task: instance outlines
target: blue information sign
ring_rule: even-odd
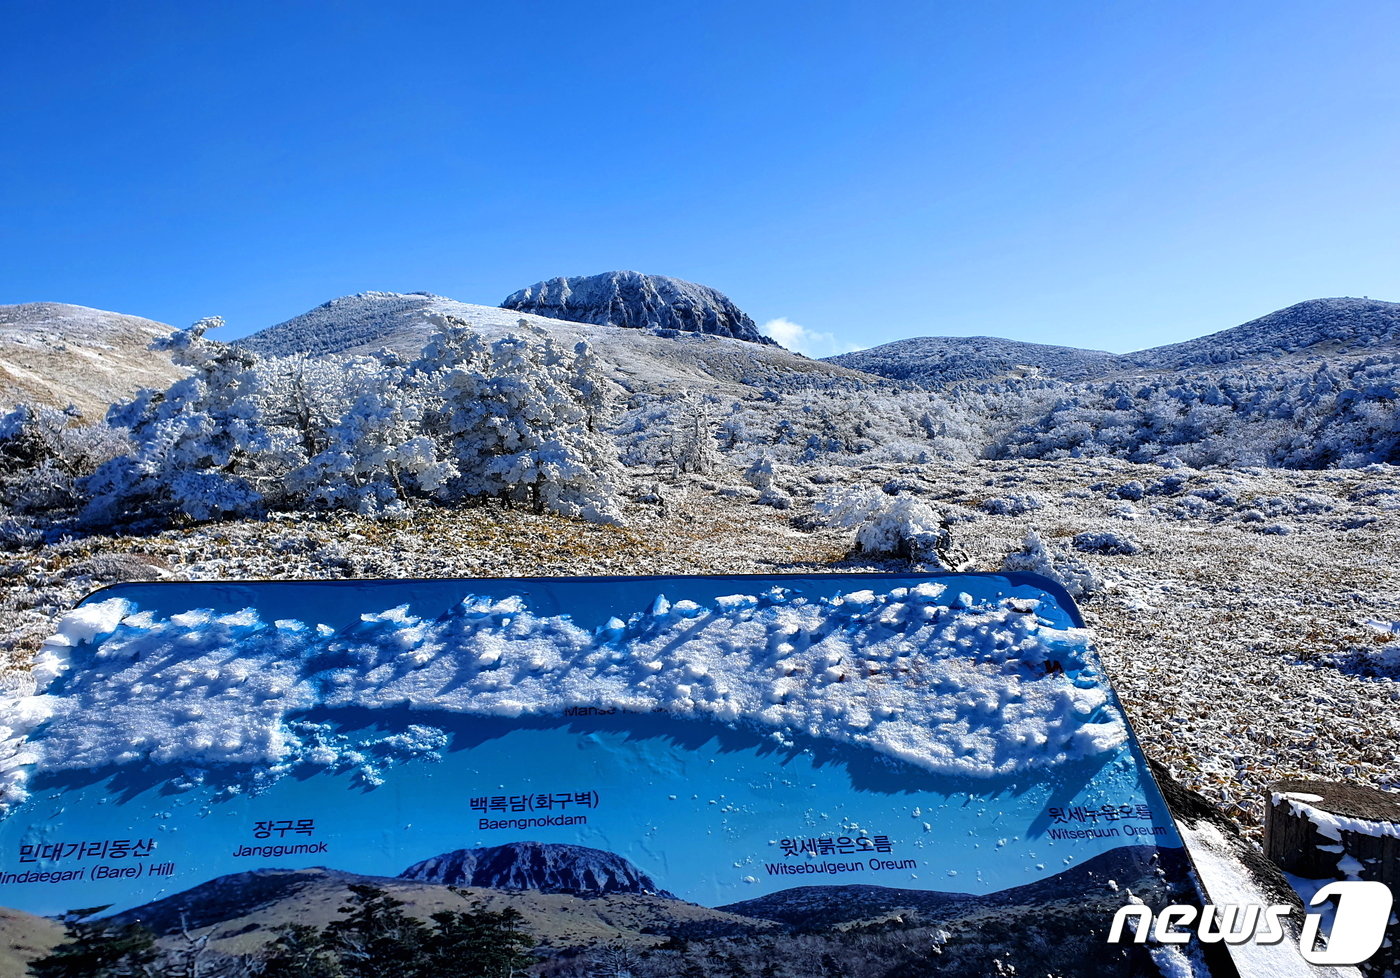
[[[98,591],[67,617],[36,661],[34,687],[10,690],[0,852],[0,916],[12,973],[51,968],[89,945],[142,959],[148,974],[186,974],[195,957],[213,974],[352,974],[371,931],[406,962],[484,956],[471,973],[565,975],[1159,975],[1187,962],[1180,948],[1106,941],[1116,909],[1139,899],[1155,907],[1200,901],[1182,843],[1071,602],[1053,583],[1030,575],[804,575],[800,576],[125,584]]]

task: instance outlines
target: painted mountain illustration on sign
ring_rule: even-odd
[[[624,858],[613,853],[578,845],[531,842],[516,842],[498,846],[456,850],[415,863],[399,875],[401,879],[461,886],[509,890],[536,890],[547,893],[614,894],[627,893],[673,897],[650,877]]]

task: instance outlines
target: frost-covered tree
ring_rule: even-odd
[[[616,486],[622,472],[611,428],[614,393],[586,342],[567,350],[551,342],[537,343],[511,336],[486,346],[462,320],[444,316],[436,319],[438,331],[408,368],[409,381],[425,406],[424,428],[439,447],[439,455],[454,469],[437,494],[450,502],[491,497],[525,505],[537,512],[549,511],[605,523],[621,519]]]
[[[255,356],[237,348],[204,340],[205,331],[223,324],[219,317],[206,318],[152,345],[169,353],[176,364],[190,368],[191,373],[164,392],[143,390],[129,403],[114,406],[108,413],[109,424],[127,429],[135,450],[104,464],[82,484],[90,499],[81,516],[88,524],[109,525],[180,513],[197,521],[258,512],[264,507],[264,491],[277,476],[258,467],[258,457],[275,450],[285,433],[267,428],[259,400],[262,384]]]
[[[527,503],[536,513],[546,510],[596,521],[619,520],[614,485],[620,473],[614,441],[600,429],[601,412],[595,398],[575,386],[580,373],[589,374],[587,345],[581,342],[571,354],[551,342],[536,345],[522,339],[506,338],[491,344],[486,397],[491,410],[487,420],[484,442],[487,458],[484,474],[500,498]]]
[[[405,382],[405,368],[379,358],[366,358],[347,366],[347,372],[369,381],[356,386],[354,399],[324,435],[325,448],[287,475],[287,487],[314,508],[351,509],[364,515],[401,513],[410,497],[432,494],[442,488],[457,472],[451,462],[438,458],[438,445],[420,429],[425,409],[415,396],[416,390]]]
[[[611,430],[613,393],[585,344],[570,351],[509,336],[487,347],[460,320],[446,321],[415,360],[385,350],[369,357],[335,360],[301,357],[264,359],[203,337],[216,320],[202,320],[159,344],[192,373],[165,392],[146,391],[108,413],[112,425],[130,432],[131,449],[99,467],[81,486],[91,496],[82,514],[89,524],[103,526],[179,515],[199,520],[257,513],[270,508],[346,508],[371,516],[401,512],[414,498],[452,504],[488,497],[590,520],[619,519],[615,485],[620,469]]]
[[[686,391],[672,403],[668,419],[670,431],[668,456],[675,475],[686,473],[706,474],[714,472],[721,462],[715,435],[715,419],[711,404],[695,392]]]

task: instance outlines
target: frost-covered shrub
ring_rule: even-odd
[[[1117,487],[1108,493],[1108,498],[1130,501],[1140,501],[1146,496],[1146,490],[1141,482],[1134,480]]]
[[[121,454],[129,447],[122,433],[103,424],[85,424],[77,410],[22,404],[0,418],[0,506],[14,514],[52,517],[72,510],[82,502],[76,483],[108,460]]]
[[[952,569],[950,552],[951,540],[946,521],[927,504],[911,496],[889,496],[881,490],[870,486],[830,488],[814,505],[814,510],[828,526],[857,529],[853,554],[882,558],[890,557],[931,564],[944,569]]]
[[[32,521],[10,517],[0,518],[0,546],[13,551],[37,548],[44,543],[44,534]]]
[[[991,515],[1018,516],[1040,509],[1043,505],[1039,499],[1032,494],[1013,494],[1005,497],[996,497],[984,500],[980,507],[983,511]]]
[[[874,514],[857,528],[854,552],[866,556],[899,558],[948,570],[953,569],[946,559],[951,543],[949,531],[934,511],[927,504],[912,497],[897,497],[886,507]]]
[[[1142,545],[1129,534],[1109,531],[1101,532],[1085,532],[1075,535],[1072,539],[1073,548],[1078,551],[1106,555],[1132,555],[1142,552]]]
[[[1274,496],[1256,499],[1253,504],[1266,515],[1272,517],[1302,515],[1315,515],[1328,513],[1336,509],[1336,504],[1332,501],[1316,495],[1300,494],[1292,497]]]
[[[694,456],[684,450],[695,445],[740,458],[744,465],[764,454],[783,464],[796,465],[910,461],[964,460],[978,457],[986,440],[969,410],[938,394],[828,382],[822,389],[763,390],[762,396],[730,399],[708,394],[703,400],[706,417],[702,426],[679,397],[639,396],[622,419],[618,430],[624,460],[629,464],[677,465]],[[697,427],[709,429],[709,440],[700,439]]]
[[[852,528],[860,525],[889,505],[890,499],[881,491],[868,486],[834,487],[828,490],[814,504],[814,510],[821,515],[827,525],[839,528]]]
[[[760,490],[768,490],[773,486],[775,475],[775,465],[772,458],[767,454],[762,454],[744,472],[745,480],[751,485]]]
[[[1025,536],[1022,549],[1006,556],[1001,565],[1002,571],[1021,571],[1035,573],[1060,583],[1073,598],[1089,598],[1102,589],[1102,582],[1087,565],[1071,554],[1046,542],[1035,529],[1030,529]]]
[[[1238,495],[1236,491],[1226,486],[1218,484],[1214,484],[1191,490],[1187,495],[1228,508],[1233,508],[1239,505]]]
[[[766,505],[781,510],[789,510],[793,504],[793,499],[788,493],[776,486],[770,485],[761,492],[756,502],[762,505]]]
[[[1085,383],[1050,382],[1041,404],[1023,396],[1021,414],[999,435],[994,433],[987,453],[996,458],[1085,458],[1113,456],[1175,468],[1221,466],[1277,466],[1299,468],[1360,467],[1370,463],[1400,461],[1400,357],[1392,355],[1319,367],[1231,368],[1196,373],[1172,372],[1150,380]],[[1010,391],[990,387],[984,397]]]
[[[191,373],[164,392],[142,390],[132,402],[114,406],[108,413],[109,424],[128,429],[134,450],[102,465],[81,485],[89,498],[81,516],[88,525],[105,526],[180,514],[199,520],[257,513],[265,507],[263,491],[269,476],[259,463],[260,457],[276,450],[278,437],[265,423],[260,396],[263,384],[253,354],[202,338],[206,330],[222,325],[222,320],[213,316],[155,342],[153,348],[167,350],[175,363],[190,368]]]
[[[1188,477],[1178,472],[1156,481],[1145,488],[1145,493],[1152,495],[1173,495],[1181,491],[1189,482]]]

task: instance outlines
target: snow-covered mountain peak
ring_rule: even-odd
[[[634,328],[707,333],[768,345],[775,341],[761,334],[753,320],[727,297],[713,288],[666,276],[644,274],[633,271],[614,271],[589,276],[559,277],[539,282],[513,293],[502,302],[502,307],[569,321]]]

